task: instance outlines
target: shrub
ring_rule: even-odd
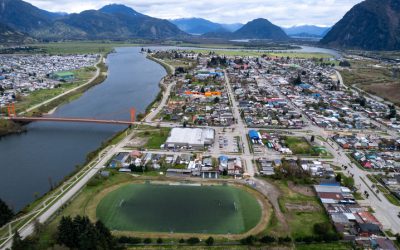
[[[152,240],[149,238],[145,238],[143,242],[143,243],[148,244],[152,243]]]
[[[187,242],[189,245],[194,245],[199,243],[200,242],[199,238],[195,237],[192,237],[188,239]]]
[[[206,245],[211,246],[214,244],[214,238],[212,237],[210,237],[205,241]]]
[[[265,236],[260,239],[260,242],[266,244],[273,243],[277,240],[273,237],[268,235]]]
[[[256,238],[252,235],[249,236],[240,240],[240,243],[243,245],[253,245],[256,240]]]
[[[163,242],[164,241],[160,238],[157,239],[157,244],[162,244]]]
[[[118,240],[119,243],[126,244],[140,244],[142,242],[141,239],[142,238],[134,237],[121,236]]]

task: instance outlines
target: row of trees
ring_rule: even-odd
[[[73,219],[70,217],[62,217],[58,227],[57,234],[56,242],[60,245],[66,246],[71,249],[101,249],[108,250],[119,249],[118,246],[117,241],[111,234],[109,230],[100,220],[95,223],[91,222],[88,217],[83,217],[78,215]]]
[[[258,238],[256,236],[250,235],[245,238],[241,239],[240,242],[242,245],[246,245],[265,244],[271,244],[275,243],[284,244],[288,244],[292,242],[292,240],[289,236],[276,238],[272,236],[268,235]]]
[[[9,209],[9,207],[4,201],[0,199],[0,227],[8,223],[13,218],[14,214],[14,213],[10,207]]]
[[[152,243],[152,239],[148,238],[143,239],[136,237],[132,237],[122,236],[118,239],[118,243],[123,244],[134,245],[143,243],[146,244],[150,244]],[[181,239],[178,241],[180,245],[181,244],[195,245],[200,243],[200,239],[196,237],[192,237],[185,240],[186,239]],[[211,246],[214,245],[214,241],[215,241],[213,237],[208,237],[204,242],[207,246]],[[162,244],[163,240],[159,237],[156,242],[158,244]]]

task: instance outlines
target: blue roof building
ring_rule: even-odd
[[[251,130],[250,129],[249,134],[250,139],[254,140],[258,140],[260,139],[259,134],[258,132],[254,130]]]

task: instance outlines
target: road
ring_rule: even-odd
[[[166,105],[170,95],[172,87],[173,87],[177,84],[176,83],[175,81],[166,86],[166,88],[163,94],[162,100],[161,101],[157,107],[157,108],[152,111],[146,116],[144,120],[145,122],[149,122],[151,123],[153,119],[157,116],[158,113],[162,111],[162,110]],[[164,84],[164,79],[163,79],[161,84]]]
[[[40,223],[44,223],[53,215],[75,195],[79,192],[98,171],[103,168],[106,164],[114,155],[122,150],[122,149],[131,138],[134,132],[132,132],[129,136],[125,137],[122,141],[107,151],[99,158],[93,166],[87,173],[84,177],[76,181],[75,185],[70,189],[63,194],[60,198],[40,215],[36,218]],[[19,232],[22,238],[24,238],[32,234],[35,230],[34,226],[35,222],[33,221],[20,229]],[[12,238],[11,238],[0,246],[0,250],[11,248]]]
[[[400,220],[397,216],[400,211],[400,207],[395,206],[386,199],[382,193],[380,193],[375,196],[370,190],[373,184],[366,175],[371,173],[359,168],[355,165],[352,162],[348,157],[345,150],[335,143],[329,140],[328,143],[324,143],[324,146],[333,154],[335,163],[340,166],[344,165],[347,166],[351,166],[343,173],[349,176],[354,175],[355,184],[359,189],[361,193],[368,192],[369,196],[363,203],[373,208],[377,218],[383,225],[385,229],[391,229],[393,233],[400,233]],[[282,95],[279,88],[275,86],[275,89],[281,98],[285,98],[293,109],[301,113],[306,120],[307,126],[302,130],[310,130],[312,135],[319,136],[326,139],[331,135],[338,132],[334,130],[326,130],[314,125],[312,121],[306,116],[302,110],[295,106],[286,96]],[[385,131],[392,137],[396,138],[397,134],[392,130],[386,129]],[[377,122],[372,120],[359,112],[360,115],[365,118],[371,120],[377,127],[384,127]],[[342,84],[345,85],[342,77],[338,71],[337,74],[338,78]],[[376,134],[376,131],[362,131],[362,133],[371,133]]]
[[[326,148],[331,152],[334,157],[333,162],[340,166],[345,165],[350,167],[344,173],[347,175],[353,175],[355,180],[356,185],[363,194],[365,190],[371,195],[361,203],[371,206],[374,210],[376,216],[383,225],[385,229],[391,229],[393,233],[400,233],[400,221],[397,215],[400,211],[399,207],[393,205],[386,199],[382,193],[374,194],[370,191],[373,184],[366,176],[370,173],[356,167],[347,156],[345,151],[332,141],[328,140],[325,144]],[[279,192],[274,186],[254,178],[258,171],[257,168],[253,162],[255,155],[251,153],[247,137],[249,129],[245,124],[241,117],[239,107],[234,95],[227,72],[224,70],[225,78],[226,90],[232,105],[232,112],[235,118],[236,123],[230,126],[235,130],[235,135],[240,136],[242,144],[243,153],[232,154],[240,157],[244,160],[246,173],[251,177],[250,180],[254,182],[259,189],[269,197],[272,204],[276,209],[278,219],[285,223],[283,216],[281,216],[279,206],[277,199]],[[112,156],[119,152],[130,151],[123,148],[134,134],[135,130],[116,145],[105,152],[86,173],[84,177],[76,181],[72,188],[67,191],[53,204],[40,215],[37,219],[42,223],[49,219],[61,207],[86,185],[89,180],[102,168]],[[328,131],[314,125],[312,121],[297,107],[285,96],[281,93],[278,87],[275,88],[279,96],[286,99],[291,107],[304,115],[304,120],[306,123],[306,127],[299,130],[291,130],[283,129],[277,131],[288,132],[301,136],[310,135],[320,136],[326,139],[333,131]],[[162,109],[166,105],[172,89],[176,82],[167,85],[164,95],[157,108],[155,109],[145,117],[144,122],[135,122],[139,124],[164,127],[175,127],[180,126],[176,123],[154,122],[153,120]],[[95,76],[85,84],[70,90],[60,95],[35,106],[25,112],[31,111],[54,100],[70,93],[88,84],[96,78],[100,73],[100,68],[96,65],[97,70]],[[35,223],[31,222],[19,230],[20,234],[24,238],[33,233]],[[182,152],[153,151],[155,153],[160,153],[177,155]],[[9,239],[0,249],[11,248],[11,239]],[[220,156],[218,151],[209,153],[214,156]],[[338,73],[338,78],[344,84],[340,73]],[[218,127],[212,127],[219,131],[224,128]],[[262,157],[270,157],[267,155],[262,155]],[[368,131],[372,133],[375,131]]]
[[[232,126],[234,127],[236,131],[240,131],[243,151],[242,157],[244,160],[247,174],[253,177],[258,171],[254,165],[253,163],[252,165],[253,156],[250,152],[250,150],[247,138],[247,130],[245,125],[241,117],[237,102],[233,93],[232,89],[227,72],[225,71],[224,70],[226,88],[230,101],[231,99],[232,112],[236,122],[237,123]]]
[[[69,94],[86,86],[90,84],[100,75],[101,71],[98,65],[99,63],[104,62],[104,58],[102,55],[99,60],[96,64],[95,66],[96,68],[96,72],[94,76],[85,83],[81,85],[71,89],[55,97],[49,99],[31,107],[24,111],[19,113],[18,115],[23,115],[27,113],[37,109],[42,106],[52,102],[53,101],[64,96]]]

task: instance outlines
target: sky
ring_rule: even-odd
[[[98,9],[105,5],[112,3],[124,4],[144,14],[159,18],[168,19],[199,17],[221,23],[245,23],[257,18],[265,18],[278,25],[285,27],[308,24],[323,26],[332,26],[343,17],[343,15],[355,5],[364,0],[24,0],[38,7],[50,11],[59,12],[76,13],[90,9]]]

